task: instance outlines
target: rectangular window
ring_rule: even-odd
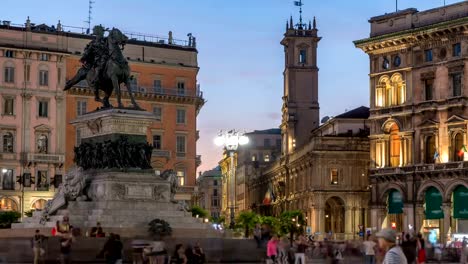
[[[457,73],[452,75],[452,79],[453,95],[454,97],[459,96],[461,96],[462,84],[462,75],[461,73]]]
[[[81,138],[82,140],[81,135],[81,129],[78,129],[77,127],[76,132],[76,146],[80,146],[81,144]]]
[[[14,188],[15,183],[13,179],[13,170],[11,169],[2,169],[2,186],[4,190],[12,190],[16,189]]]
[[[271,142],[269,138],[265,138],[264,141],[264,147],[270,147],[271,143]]]
[[[425,62],[431,62],[433,60],[433,56],[432,49],[428,49],[430,50],[425,50]]]
[[[457,57],[461,55],[461,43],[457,43],[455,44],[454,44],[452,48],[453,52],[452,53],[453,57]]]
[[[251,157],[251,161],[256,161],[257,159],[257,157],[254,153]]]
[[[157,121],[161,121],[162,119],[162,107],[158,106],[154,106],[156,107],[153,107],[153,114],[154,114]]]
[[[5,67],[4,72],[4,81],[7,83],[14,83],[15,68],[13,67]]]
[[[45,53],[41,53],[40,56],[40,60],[43,61],[48,61],[49,59],[49,54]]]
[[[3,114],[6,115],[14,115],[14,99],[12,98],[6,98],[4,99],[4,103]]]
[[[180,186],[184,186],[185,184],[185,171],[179,170],[177,171],[177,175],[178,185]]]
[[[303,64],[307,63],[307,58],[306,60],[307,54],[306,50],[300,50],[299,55],[299,63]]]
[[[62,175],[58,175],[58,174],[54,176],[54,187],[57,188],[62,184]]]
[[[153,87],[154,93],[162,93],[162,81],[160,80],[154,80],[153,85]]]
[[[185,83],[183,81],[179,81],[178,83],[177,81],[177,95],[181,95],[181,96],[185,95]]]
[[[425,96],[425,100],[433,100],[433,89],[434,79],[426,79],[425,81],[424,79]]]
[[[13,153],[14,151],[14,138],[13,133],[9,132],[8,132],[3,135],[3,152],[9,153]]]
[[[25,65],[24,68],[24,78],[26,82],[29,82],[30,80],[30,69],[31,69],[30,65]]]
[[[214,207],[218,207],[219,205],[219,199],[212,199],[212,206]]]
[[[217,186],[218,185],[218,181],[217,180],[213,180],[213,186]]]
[[[162,136],[160,135],[153,135],[153,145],[154,149],[159,150],[163,149],[162,148]]]
[[[46,70],[40,70],[39,74],[40,76],[39,80],[39,84],[42,86],[48,86],[48,71]]]
[[[185,135],[178,135],[176,138],[176,149],[177,153],[186,153],[186,139]]]
[[[11,58],[16,57],[13,55],[15,55],[14,51],[10,50],[6,50],[5,53],[5,57]]]
[[[215,189],[213,191],[213,196],[218,196],[218,191],[219,190]]]
[[[23,173],[23,183],[22,183],[24,187],[31,187],[31,173]]]
[[[86,113],[87,105],[87,101],[77,101],[77,116],[80,116]]]
[[[330,184],[334,185],[338,185],[338,170],[336,169],[331,169],[330,178]]]
[[[38,113],[39,117],[48,117],[48,101],[39,101],[38,108]]]
[[[186,110],[184,109],[177,109],[176,122],[178,124],[185,124],[186,120]]]
[[[44,191],[48,190],[49,184],[48,178],[48,174],[47,171],[37,171],[37,181],[36,179],[37,188],[38,190],[42,190]]]
[[[138,84],[137,77],[135,76],[132,77],[134,78],[130,78],[130,88],[132,92],[137,92],[138,90]]]

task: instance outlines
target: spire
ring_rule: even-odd
[[[27,16],[27,19],[25,25],[27,30],[30,30],[31,28],[31,22],[29,16]]]
[[[316,29],[316,19],[314,15],[313,22],[313,29]]]
[[[308,30],[311,30],[311,21],[309,19]]]
[[[292,29],[293,29],[293,19],[291,14],[290,19],[290,23],[289,28]]]
[[[286,30],[287,32],[289,28],[288,24],[288,21],[286,21]]]
[[[57,29],[57,31],[63,31],[62,25],[60,20],[58,20]]]

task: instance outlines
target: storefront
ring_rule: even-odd
[[[423,222],[422,230],[421,231],[429,243],[435,244],[440,241],[440,229],[444,217],[444,213],[442,209],[442,195],[437,188],[433,187],[429,187],[425,193],[425,202],[424,207],[425,219]]]
[[[389,191],[387,201],[387,215],[386,224],[384,221],[384,226],[381,227],[383,228],[390,227],[398,231],[403,231],[403,200],[402,193],[397,190],[393,189]]]
[[[452,209],[454,222],[452,228],[452,234],[468,234],[468,189],[464,186],[460,185],[455,188],[452,195]]]

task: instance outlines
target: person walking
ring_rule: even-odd
[[[408,264],[414,264],[416,260],[416,256],[417,244],[416,240],[413,238],[411,238],[409,234],[407,234],[405,235],[405,239],[402,243],[401,246],[407,260]]]
[[[371,235],[367,235],[367,240],[363,242],[364,252],[365,256],[364,257],[364,263],[367,264],[375,264],[375,249],[377,245],[377,243],[373,240]]]
[[[260,248],[261,244],[262,234],[262,232],[260,224],[256,224],[256,226],[253,232],[254,238],[256,242],[257,246],[257,248]]]
[[[418,254],[417,255],[417,263],[420,264],[424,264],[426,260],[425,239],[423,238],[421,233],[418,233],[417,238],[417,250]]]
[[[280,238],[280,239],[277,246],[278,251],[277,262],[279,264],[289,264],[288,257],[289,259],[288,252],[289,242],[287,238]]]
[[[297,249],[295,254],[295,264],[306,264],[305,257],[305,253],[308,246],[303,235],[302,237],[302,234],[296,242],[296,247]]]
[[[268,258],[267,263],[271,264],[275,263],[277,254],[277,250],[278,238],[276,235],[273,235],[267,244],[267,256]]]
[[[182,244],[177,244],[175,250],[173,257],[171,259],[171,264],[187,264],[188,262],[187,258],[185,255],[185,249]]]
[[[378,241],[379,245],[386,253],[382,264],[407,264],[406,258],[402,250],[396,243],[396,231],[390,228],[385,228],[376,234]]]
[[[460,263],[465,264],[467,263],[468,247],[468,239],[467,237],[463,237],[461,244],[460,259]]]
[[[41,235],[39,230],[35,230],[35,234],[33,238],[32,239],[32,243],[34,258],[34,264],[38,264],[43,262],[43,258],[45,254],[44,243],[45,238],[42,234]]]

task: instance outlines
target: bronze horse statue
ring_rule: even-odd
[[[127,61],[123,55],[122,50],[128,39],[118,28],[113,28],[109,32],[109,34],[105,41],[107,45],[108,57],[101,72],[96,72],[95,67],[83,66],[78,72],[74,78],[67,82],[64,91],[68,90],[74,85],[84,79],[86,79],[88,86],[95,92],[95,100],[102,103],[103,108],[111,108],[112,106],[109,101],[109,99],[115,90],[117,100],[118,108],[124,108],[121,99],[121,89],[120,84],[124,83],[126,87],[134,109],[141,110],[135,100],[130,87],[130,69]],[[101,99],[99,95],[99,90],[104,92],[105,96]],[[96,79],[96,74],[100,75]],[[99,81],[93,81],[97,79]]]

